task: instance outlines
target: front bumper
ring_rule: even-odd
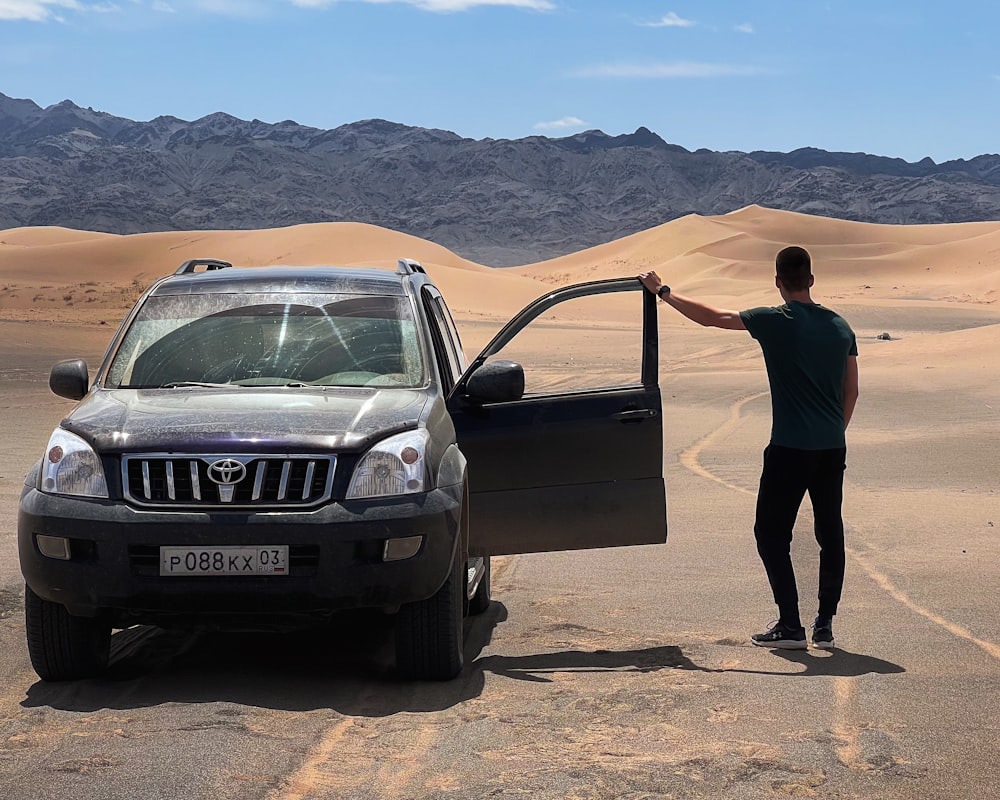
[[[458,485],[408,497],[335,503],[308,512],[224,513],[188,511],[140,510],[120,502],[49,495],[27,487],[22,495],[18,521],[18,541],[21,569],[28,586],[41,598],[64,605],[70,613],[78,616],[108,615],[116,625],[221,620],[257,620],[271,627],[271,618],[321,615],[354,608],[392,608],[432,596],[448,577],[460,537],[462,487]],[[289,574],[281,576],[159,576],[160,546],[259,546],[289,545]],[[419,552],[406,560],[384,562],[382,556],[386,539],[423,536]],[[38,534],[70,539],[70,561],[43,557],[36,544]]]

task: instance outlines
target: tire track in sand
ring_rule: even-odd
[[[718,428],[711,432],[687,449],[681,452],[679,459],[682,465],[690,471],[702,477],[722,485],[732,490],[753,496],[757,496],[755,492],[727,481],[708,470],[700,462],[700,454],[708,447],[737,428],[742,421],[741,414],[743,407],[747,404],[762,397],[767,396],[769,392],[759,392],[739,399],[730,407],[728,419]]]
[[[871,767],[863,755],[860,726],[850,721],[854,716],[857,694],[856,678],[834,677],[835,698],[831,728],[838,760],[850,770],[867,771]],[[879,587],[900,604],[957,637],[971,642],[995,659],[1000,660],[1000,646],[977,637],[963,627],[918,604],[854,548],[845,547],[846,552]],[[691,472],[734,491],[755,497],[757,492],[725,480],[705,467],[700,460],[702,452],[738,427],[741,422],[741,412],[745,405],[768,394],[760,392],[739,399],[730,406],[728,419],[719,427],[682,452],[679,457],[680,463]]]
[[[871,563],[867,558],[854,548],[846,547],[846,551],[852,558],[877,585],[899,603],[955,636],[971,642],[995,659],[1000,660],[1000,646],[992,642],[978,638],[971,631],[947,619],[914,601],[887,576]],[[741,421],[741,412],[745,405],[769,393],[761,392],[741,398],[730,407],[729,417],[725,423],[682,452],[679,457],[681,464],[696,474],[732,490],[755,497],[756,491],[729,482],[716,475],[702,465],[700,455],[708,447],[737,428]],[[856,525],[852,525],[856,530],[860,530]]]
[[[862,771],[867,767],[862,756],[860,727],[848,721],[855,716],[852,712],[857,695],[857,688],[854,679],[843,677],[835,677],[833,683],[834,699],[831,727],[837,759],[848,769]],[[734,431],[742,421],[741,412],[745,405],[767,395],[767,392],[759,392],[739,399],[730,406],[728,419],[719,427],[682,452],[679,459],[683,466],[694,473],[734,491],[756,498],[756,492],[745,487],[726,481],[703,466],[700,460],[701,453],[716,442]]]
[[[347,718],[340,721],[326,732],[298,769],[284,780],[281,788],[267,794],[267,800],[302,800],[319,789],[327,789],[332,788],[323,768],[331,759],[345,735],[354,724],[353,719]]]
[[[359,768],[344,771],[342,762],[345,742],[355,731],[357,717],[346,717],[339,720],[324,732],[295,771],[282,780],[281,785],[268,793],[265,800],[307,800],[314,797],[346,797],[350,792],[362,790],[365,780],[372,780],[379,788],[379,796],[391,800],[411,796],[407,793],[421,777],[427,757],[437,742],[441,726],[423,725],[418,728],[411,744],[403,751],[396,751],[391,763],[369,765],[369,775]],[[514,556],[499,556],[492,559],[492,583],[494,590],[514,567]],[[362,706],[375,699],[376,689],[369,689],[362,698]],[[338,764],[339,769],[331,769],[331,764]]]

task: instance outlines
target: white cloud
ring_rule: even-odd
[[[11,20],[44,21],[51,19],[58,19],[57,10],[65,8],[78,10],[82,7],[74,0],[0,0],[0,20]]]
[[[402,3],[413,6],[421,10],[438,13],[459,12],[483,6],[500,6],[520,8],[542,11],[554,10],[555,6],[550,0],[354,0],[356,1],[375,4]],[[337,0],[292,0],[293,4],[303,7],[324,7],[339,1]]]
[[[220,16],[241,19],[260,19],[267,18],[273,11],[272,4],[267,0],[194,0],[194,6],[200,11]]]
[[[736,26],[735,31],[748,34],[752,34],[755,32],[752,24],[748,23],[743,23]]]
[[[535,130],[563,130],[583,127],[587,124],[582,120],[576,117],[571,116],[567,116],[557,120],[539,122],[534,125]]]
[[[340,2],[362,2],[372,4],[405,4],[424,11],[442,13],[467,11],[479,7],[507,7],[549,12],[555,8],[554,0],[291,0],[292,4],[301,7],[321,8]],[[64,9],[79,12],[110,13],[121,10],[114,0],[97,0],[87,3],[76,0],[0,0],[0,21],[24,20],[41,22],[50,21],[64,21],[60,14]],[[266,10],[269,0],[192,0],[195,7],[210,13],[242,17],[262,15]],[[145,7],[161,13],[174,13],[177,9],[176,0],[130,0],[135,7]]]
[[[644,27],[691,27],[697,24],[694,21],[682,18],[674,12],[670,12],[656,22],[642,23]]]
[[[388,0],[388,2],[404,2],[426,11],[439,12],[465,11],[475,7],[484,6],[504,6],[537,10],[552,10],[556,7],[548,0]],[[387,0],[363,0],[367,2],[384,2]]]
[[[584,68],[570,73],[575,77],[596,77],[654,79],[713,78],[720,77],[749,76],[763,74],[768,71],[753,66],[702,62],[662,62],[660,63],[629,63],[607,64]]]

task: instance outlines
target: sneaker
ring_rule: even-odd
[[[766,632],[752,635],[750,640],[754,646],[787,649],[807,649],[806,635],[804,627],[788,627],[780,621]]]
[[[817,649],[834,649],[834,637],[832,629],[832,619],[828,617],[817,617],[813,626],[812,639],[812,643]]]

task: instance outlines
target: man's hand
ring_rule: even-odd
[[[655,295],[663,284],[661,280],[655,271],[647,271],[639,274],[638,278],[642,282],[643,286]]]

